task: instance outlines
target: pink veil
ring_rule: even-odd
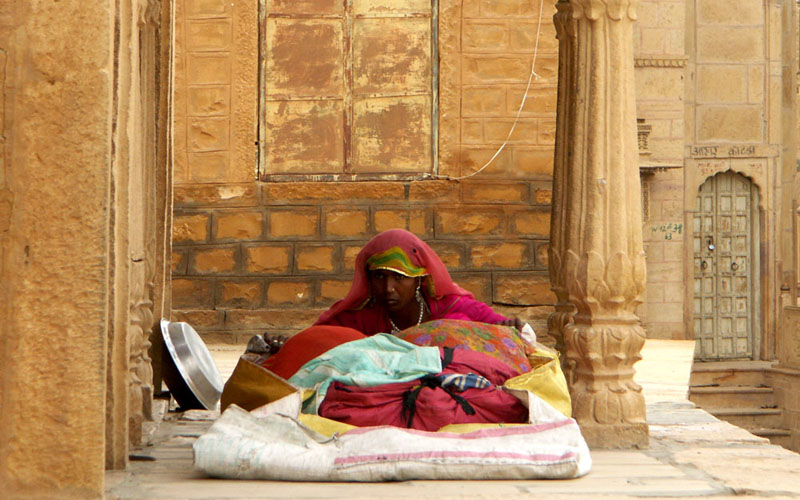
[[[446,267],[437,254],[423,241],[412,233],[401,229],[391,229],[377,235],[364,246],[357,256],[355,264],[355,271],[352,285],[345,298],[335,303],[319,317],[315,324],[324,324],[343,311],[359,308],[368,299],[370,291],[366,265],[367,259],[374,254],[383,252],[395,246],[400,247],[408,256],[414,265],[427,269],[428,295],[433,299],[438,299],[447,295],[458,295],[474,298],[472,294],[454,283]]]

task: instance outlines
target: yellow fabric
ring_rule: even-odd
[[[296,388],[280,377],[259,365],[248,360],[243,356],[239,360],[231,376],[225,385],[221,397],[221,411],[225,410],[230,404],[235,404],[248,411],[278,400],[297,391]]]
[[[301,413],[298,418],[299,421],[313,430],[327,437],[331,437],[335,434],[342,434],[357,427],[352,425],[333,420],[317,415]]]
[[[528,425],[530,424],[512,423],[471,423],[467,424],[450,424],[441,428],[436,432],[466,433],[486,429],[493,429]]]
[[[507,380],[504,386],[511,389],[527,390],[544,400],[567,417],[571,417],[571,400],[565,377],[561,368],[558,352],[542,344],[536,343],[532,352],[527,355],[531,366],[531,371]]]

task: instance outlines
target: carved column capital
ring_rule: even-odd
[[[556,29],[556,38],[562,40],[566,37],[575,38],[577,30],[576,32],[575,22],[573,16],[573,10],[571,2],[568,0],[559,0],[556,5],[557,11],[553,18]]]
[[[604,16],[617,21],[624,19],[634,20],[637,18],[636,11],[638,0],[570,0],[573,7],[573,15],[575,19],[585,18],[591,20],[596,20]]]

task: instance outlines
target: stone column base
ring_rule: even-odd
[[[649,447],[649,429],[647,423],[633,424],[604,425],[593,423],[584,423],[578,422],[583,436],[587,443],[590,449],[629,449],[633,448],[644,449]]]

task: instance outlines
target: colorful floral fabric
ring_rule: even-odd
[[[400,332],[396,336],[411,343],[421,346],[451,347],[457,349],[468,349],[486,354],[505,363],[509,366],[523,373],[529,372],[531,368],[527,358],[525,344],[514,327],[448,319],[442,319],[424,323]]]

